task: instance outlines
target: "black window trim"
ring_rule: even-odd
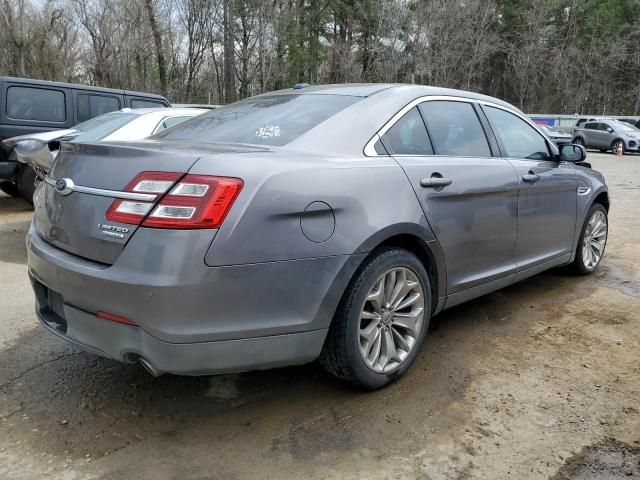
[[[67,98],[67,92],[63,89],[54,87],[50,87],[34,84],[9,83],[6,87],[4,97],[4,114],[9,122],[19,122],[22,124],[25,122],[29,122],[37,124],[65,124],[67,121],[69,116]],[[14,87],[19,88],[25,88],[52,91],[62,93],[63,97],[64,111],[65,115],[63,120],[48,120],[26,119],[11,117],[8,112],[9,106],[9,90]]]
[[[389,129],[407,113],[412,108],[422,103],[430,101],[454,101],[470,103],[477,106],[481,111],[483,106],[488,106],[503,110],[516,116],[521,119],[534,128],[546,141],[552,158],[558,154],[558,150],[555,146],[534,122],[527,117],[512,109],[490,101],[460,96],[438,95],[428,95],[419,97],[414,99],[402,108],[385,123],[367,143],[364,147],[363,152],[366,157],[382,157],[391,156],[377,153],[374,147],[375,143],[383,137]],[[491,128],[491,134],[485,130],[485,135],[491,149],[492,145],[491,138],[494,137],[498,148],[497,138]],[[435,157],[443,155],[405,155],[403,156],[424,157]],[[497,158],[509,158],[502,156],[502,150],[494,153],[492,148],[492,154],[498,154]],[[484,113],[478,116],[480,122],[484,129],[483,119]],[[482,157],[459,157],[462,158],[484,158]]]

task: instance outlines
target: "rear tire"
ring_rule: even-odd
[[[608,215],[605,207],[595,202],[590,208],[586,216],[579,238],[574,261],[570,267],[576,274],[585,275],[593,273],[597,268],[603,258],[607,240],[608,232]]]
[[[31,166],[21,166],[16,176],[16,182],[19,193],[29,204],[33,205],[33,198],[36,186],[35,185],[36,179],[37,177],[36,172]]]
[[[580,137],[577,137],[573,139],[571,143],[577,145],[584,146],[582,147],[586,148],[585,140]]]
[[[1,191],[10,196],[16,197],[21,195],[15,183],[9,181],[5,181],[5,182],[0,183],[0,191]]]
[[[414,254],[401,248],[387,247],[374,252],[358,269],[343,295],[328,333],[319,361],[326,371],[340,380],[364,390],[372,390],[384,387],[401,377],[413,363],[427,334],[432,304],[429,278],[424,265]]]

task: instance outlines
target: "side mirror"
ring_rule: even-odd
[[[608,133],[612,133],[614,132],[613,128],[609,127],[608,126],[607,131]]]
[[[561,160],[567,162],[576,163],[583,162],[586,158],[587,155],[584,147],[580,145],[570,144],[559,145],[559,151]]]

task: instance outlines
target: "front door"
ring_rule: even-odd
[[[554,157],[546,140],[535,128],[523,119],[505,110],[488,106],[483,108],[501,144],[504,156],[513,164],[517,172],[520,183],[518,198],[518,224],[516,258],[519,271],[557,259],[571,254],[576,223],[577,199],[577,178],[574,165],[566,162],[560,162]]]
[[[515,252],[517,221],[517,201],[518,181],[514,168],[508,161],[493,156],[483,128],[472,104],[464,101],[448,100],[432,100],[412,109],[383,136],[384,144],[405,171],[422,206],[429,223],[441,246],[446,262],[448,294],[459,292],[515,273]]]

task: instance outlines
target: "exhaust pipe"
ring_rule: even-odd
[[[165,373],[155,368],[149,361],[144,358],[140,357],[139,362],[152,376],[157,378]]]

